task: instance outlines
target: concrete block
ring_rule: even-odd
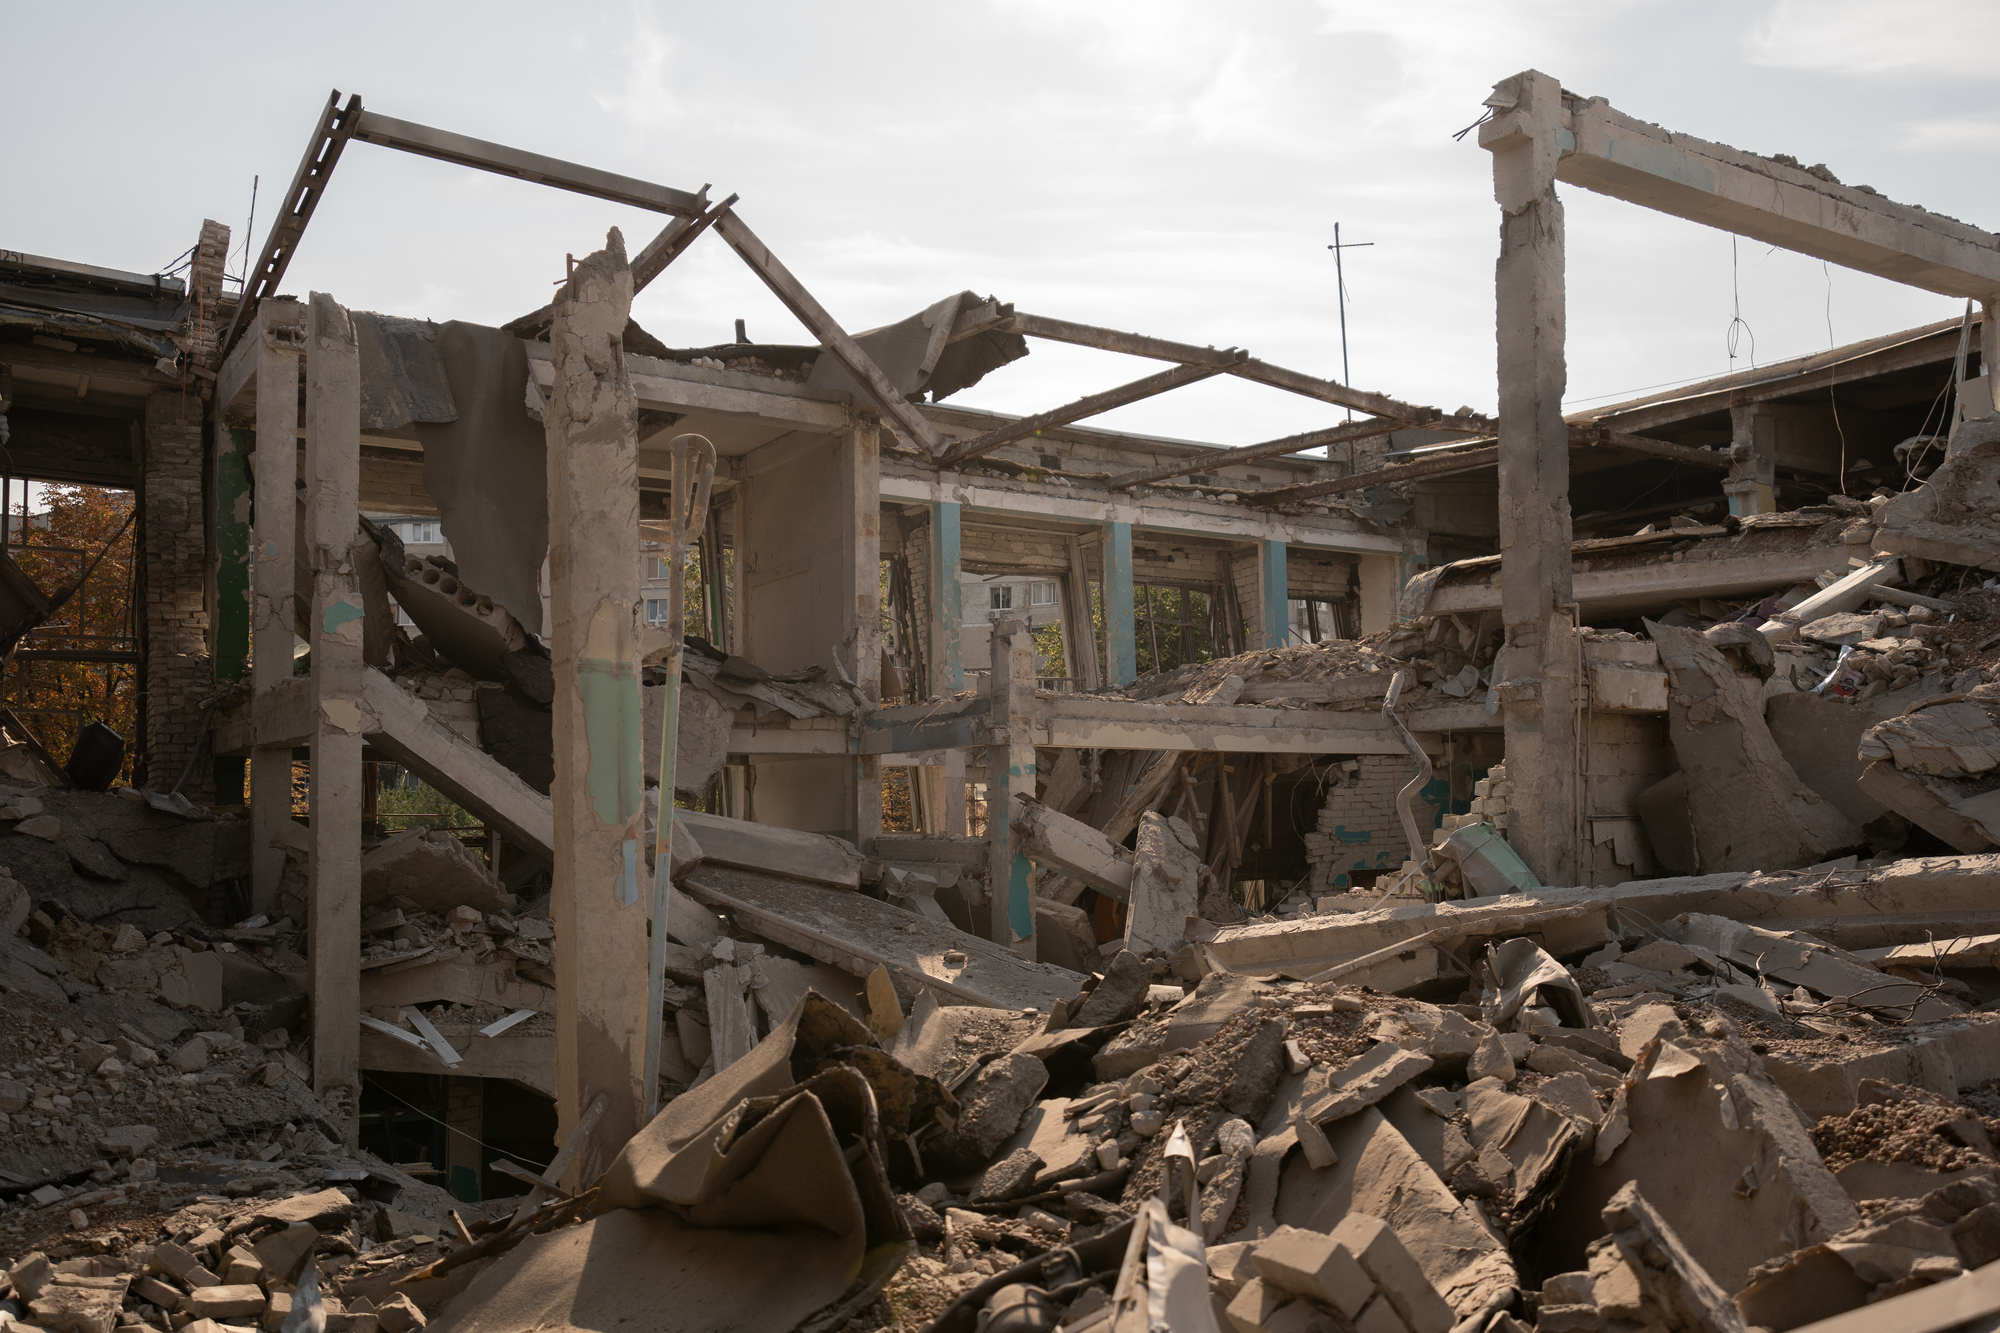
[[[1411,1333],[1448,1333],[1456,1321],[1452,1308],[1438,1292],[1386,1222],[1363,1213],[1349,1213],[1331,1233],[1331,1239],[1349,1250],[1391,1303]]]
[[[1375,1284],[1353,1255],[1328,1235],[1285,1225],[1250,1251],[1251,1265],[1267,1283],[1291,1295],[1307,1297],[1337,1309],[1345,1318],[1353,1319],[1374,1294]]]
[[[1246,1281],[1225,1309],[1225,1318],[1236,1333],[1265,1333],[1267,1320],[1291,1299],[1287,1294],[1268,1284],[1259,1277]]]
[[[223,1318],[261,1313],[265,1307],[265,1297],[262,1289],[253,1284],[219,1284],[195,1290],[185,1300],[185,1308],[199,1318]]]

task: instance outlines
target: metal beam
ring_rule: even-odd
[[[638,179],[371,112],[361,112],[351,137],[386,147],[657,212],[689,217],[700,215],[708,207],[704,191],[693,194]]]
[[[631,264],[635,295],[658,276],[727,210],[739,199],[734,193],[695,217],[677,217],[643,248]],[[554,307],[552,303],[504,325],[503,329],[526,338],[538,338],[548,330],[552,321]]]
[[[1385,484],[1492,467],[1499,459],[1498,445],[1489,445],[1361,472],[1348,476],[1243,494],[1244,502],[1259,505],[1278,505]]]
[[[899,430],[935,456],[943,451],[946,444],[929,422],[905,399],[867,353],[730,209],[723,209],[714,225],[719,234],[880,406],[894,421]]]
[[[272,225],[255,269],[247,282],[219,349],[224,358],[233,349],[240,333],[263,300],[275,295],[304,230],[321,198],[342,150],[362,112],[360,95],[351,96],[345,108],[340,107],[338,89],[332,92],[309,140],[309,145]]]
[[[1398,428],[1398,423],[1377,418],[1369,419],[1301,433],[1261,443],[1189,457],[1115,475],[1106,482],[1107,487],[1114,490],[1188,474],[1209,472],[1223,467],[1255,461],[1348,441],[1385,435]]]
[[[1035,414],[951,444],[939,457],[939,465],[948,467],[1033,435],[1045,428],[1069,424],[1224,372],[1227,367],[1216,365],[1181,365],[1041,413]]]

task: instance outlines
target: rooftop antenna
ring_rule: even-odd
[[[1340,238],[1340,225],[1337,221],[1334,225],[1336,241],[1326,247],[1334,253],[1336,261],[1338,303],[1339,303],[1343,371],[1342,382],[1351,385],[1351,374],[1349,368],[1347,330],[1345,320],[1345,299],[1344,270],[1341,252],[1346,248],[1367,248],[1375,243],[1343,243]],[[1346,410],[1346,420],[1353,421],[1352,408]]]

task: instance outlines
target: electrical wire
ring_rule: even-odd
[[[401,1103],[411,1111],[443,1127],[450,1133],[459,1135],[507,1160],[515,1160],[516,1154],[487,1143],[473,1135],[423,1110],[391,1090],[378,1081],[372,1083],[374,1089]],[[517,1162],[538,1171],[546,1169],[548,1163]],[[364,1088],[372,1084],[367,1078],[367,1071],[363,1071]]]
[[[1730,366],[1730,373],[1734,374],[1740,338],[1746,333],[1750,340],[1749,362],[1752,370],[1756,369],[1754,329],[1741,317],[1738,253],[1738,238],[1731,234],[1733,316],[1725,332],[1725,344]]]
[[[1829,366],[1829,401],[1840,442],[1839,469],[1837,475],[1837,493],[1846,494],[1845,473],[1848,449],[1843,426],[1840,420],[1835,390],[1837,379],[1837,365]],[[1831,303],[1832,289],[1830,267],[1826,260],[1821,260],[1826,283],[1825,313],[1830,351],[1836,351],[1831,314]]]

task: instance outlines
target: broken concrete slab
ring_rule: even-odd
[[[1738,670],[1701,632],[1645,622],[1674,682],[1668,722],[1675,753],[1688,777],[1687,798],[1701,872],[1811,864],[1863,841],[1858,828],[1839,810],[1801,781],[1777,746],[1764,719],[1763,682]]]
[[[393,896],[408,899],[423,911],[445,912],[456,906],[470,906],[482,912],[505,911],[511,903],[507,892],[483,861],[451,834],[417,827],[392,837],[361,858],[362,904],[369,907]]]
[[[1137,837],[1124,946],[1135,953],[1157,951],[1170,953],[1182,946],[1187,919],[1196,915],[1202,866],[1193,832],[1183,821],[1149,812],[1141,817]]]
[[[1328,1127],[1328,1140],[1340,1162],[1327,1170],[1313,1169],[1302,1156],[1294,1156],[1282,1167],[1275,1222],[1330,1233],[1349,1214],[1365,1214],[1389,1224],[1430,1283],[1461,1319],[1508,1304],[1519,1280],[1505,1244],[1474,1206],[1457,1198],[1377,1109],[1371,1107]]]
[[[1135,854],[1113,843],[1096,829],[1018,793],[1011,804],[1011,829],[1021,840],[1018,850],[1032,862],[1055,869],[1123,902],[1130,897]]]
[[[1601,1216],[1646,1296],[1665,1312],[1670,1326],[1691,1333],[1747,1333],[1743,1318],[1727,1294],[1703,1268],[1671,1226],[1649,1205],[1636,1183],[1627,1183],[1607,1203]]]
[[[1974,423],[1967,423],[1950,454],[1918,488],[1895,495],[1877,514],[1876,545],[1881,549],[1944,563],[2000,571],[2000,466],[2000,434],[1990,420],[1979,422],[1976,434],[1969,434]]]
[[[704,859],[716,865],[848,889],[858,888],[863,856],[852,844],[835,837],[680,809],[675,812],[677,821],[685,825],[701,847]]]
[[[1144,1002],[1151,984],[1152,972],[1144,959],[1128,950],[1119,950],[1105,966],[1104,974],[1095,987],[1070,1017],[1069,1026],[1079,1028],[1097,1027],[1125,1021],[1134,1016]]]
[[[1433,1067],[1429,1057],[1384,1041],[1333,1073],[1318,1065],[1308,1071],[1299,1107],[1292,1117],[1292,1127],[1309,1162],[1318,1169],[1334,1165],[1334,1158],[1321,1127],[1367,1108]]]
[[[887,966],[901,994],[912,995],[929,988],[954,1001],[1007,1009],[1051,1010],[1058,1001],[1073,997],[1083,977],[1047,964],[1026,962],[1001,946],[858,893],[722,867],[709,862],[688,875],[682,885],[693,899],[735,915],[740,923],[757,934],[864,978],[877,966]]]

